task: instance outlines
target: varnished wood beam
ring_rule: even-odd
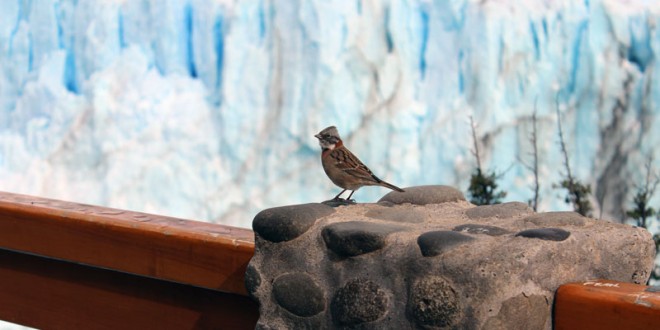
[[[181,284],[109,270],[0,249],[0,319],[40,329],[231,329],[254,329],[258,316],[257,305],[247,297]]]
[[[246,295],[243,278],[246,266],[253,254],[254,246],[252,230],[162,216],[15,194],[0,192],[0,248],[24,252],[144,276],[238,294]]]
[[[581,330],[596,329],[602,330],[617,329],[635,330],[660,329],[660,293],[656,288],[628,283],[605,280],[594,280],[585,282],[571,283],[560,286],[556,294],[554,310],[554,327],[558,330],[581,329]]]

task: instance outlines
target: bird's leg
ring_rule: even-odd
[[[338,195],[333,198],[333,200],[337,200],[341,199],[338,197],[343,194],[346,190],[347,189],[345,189],[341,191]]]
[[[355,191],[356,190],[352,190],[347,199],[345,200],[350,201],[351,201],[351,197]]]

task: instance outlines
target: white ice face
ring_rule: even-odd
[[[467,114],[475,116],[479,134],[493,139],[483,151],[495,170],[515,166],[501,178],[509,200],[527,200],[535,177],[515,161],[518,154],[529,162],[531,119],[538,98],[540,173],[548,183],[561,181],[562,155],[556,143],[556,96],[571,140],[575,175],[606,188],[603,213],[628,206],[628,201],[616,197],[629,191],[608,171],[611,154],[628,160],[619,171],[632,178],[644,178],[644,153],[653,151],[660,140],[660,49],[660,11],[659,0],[550,1],[546,0],[450,1],[451,5],[427,5],[428,0],[392,1],[389,11],[376,0],[361,6],[347,6],[341,1],[310,0],[299,6],[294,1],[184,0],[154,1],[107,0],[87,1],[50,1],[59,5],[28,5],[37,1],[0,1],[0,190],[241,226],[251,228],[253,216],[264,208],[328,197],[327,178],[323,175],[300,175],[294,163],[284,163],[277,153],[297,151],[295,162],[318,161],[318,149],[313,149],[313,133],[338,137],[338,127],[350,147],[377,170],[388,169],[386,178],[403,185],[424,185],[434,177],[460,187],[469,184],[472,144]],[[569,208],[553,189],[541,189],[542,211],[563,210]],[[361,199],[379,199],[384,191],[376,189],[362,192]],[[280,30],[301,38],[274,43]],[[617,123],[618,100],[628,100],[621,122]],[[326,138],[321,148],[338,149],[342,142]],[[612,45],[624,44],[626,55],[620,56]],[[249,169],[249,181],[237,172]],[[225,188],[233,193],[219,198]],[[434,17],[452,17],[439,23]]]

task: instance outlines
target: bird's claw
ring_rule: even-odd
[[[357,204],[355,200],[353,199],[346,199],[337,197],[323,202],[323,204],[324,204],[335,207],[338,206],[350,205]]]

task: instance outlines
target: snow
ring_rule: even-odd
[[[541,166],[541,211],[564,210],[563,192],[551,187],[561,180],[562,160],[557,141],[554,98],[559,98],[574,175],[591,184],[594,191],[605,192],[604,217],[618,220],[642,177],[645,159],[660,141],[660,71],[655,58],[660,54],[660,3],[654,0],[524,1],[333,1],[80,0],[76,1],[5,0],[0,15],[0,190],[249,227],[253,216],[262,208],[325,200],[340,192],[322,173],[315,134],[328,125],[337,125],[347,145],[380,177],[399,186],[446,184],[466,190],[474,164],[468,116],[477,121],[485,168],[503,173],[499,186],[508,192],[507,200],[531,200],[533,175],[518,160],[530,162],[531,116],[537,101]],[[387,192],[384,188],[367,187],[354,194],[359,201],[372,202]]]

